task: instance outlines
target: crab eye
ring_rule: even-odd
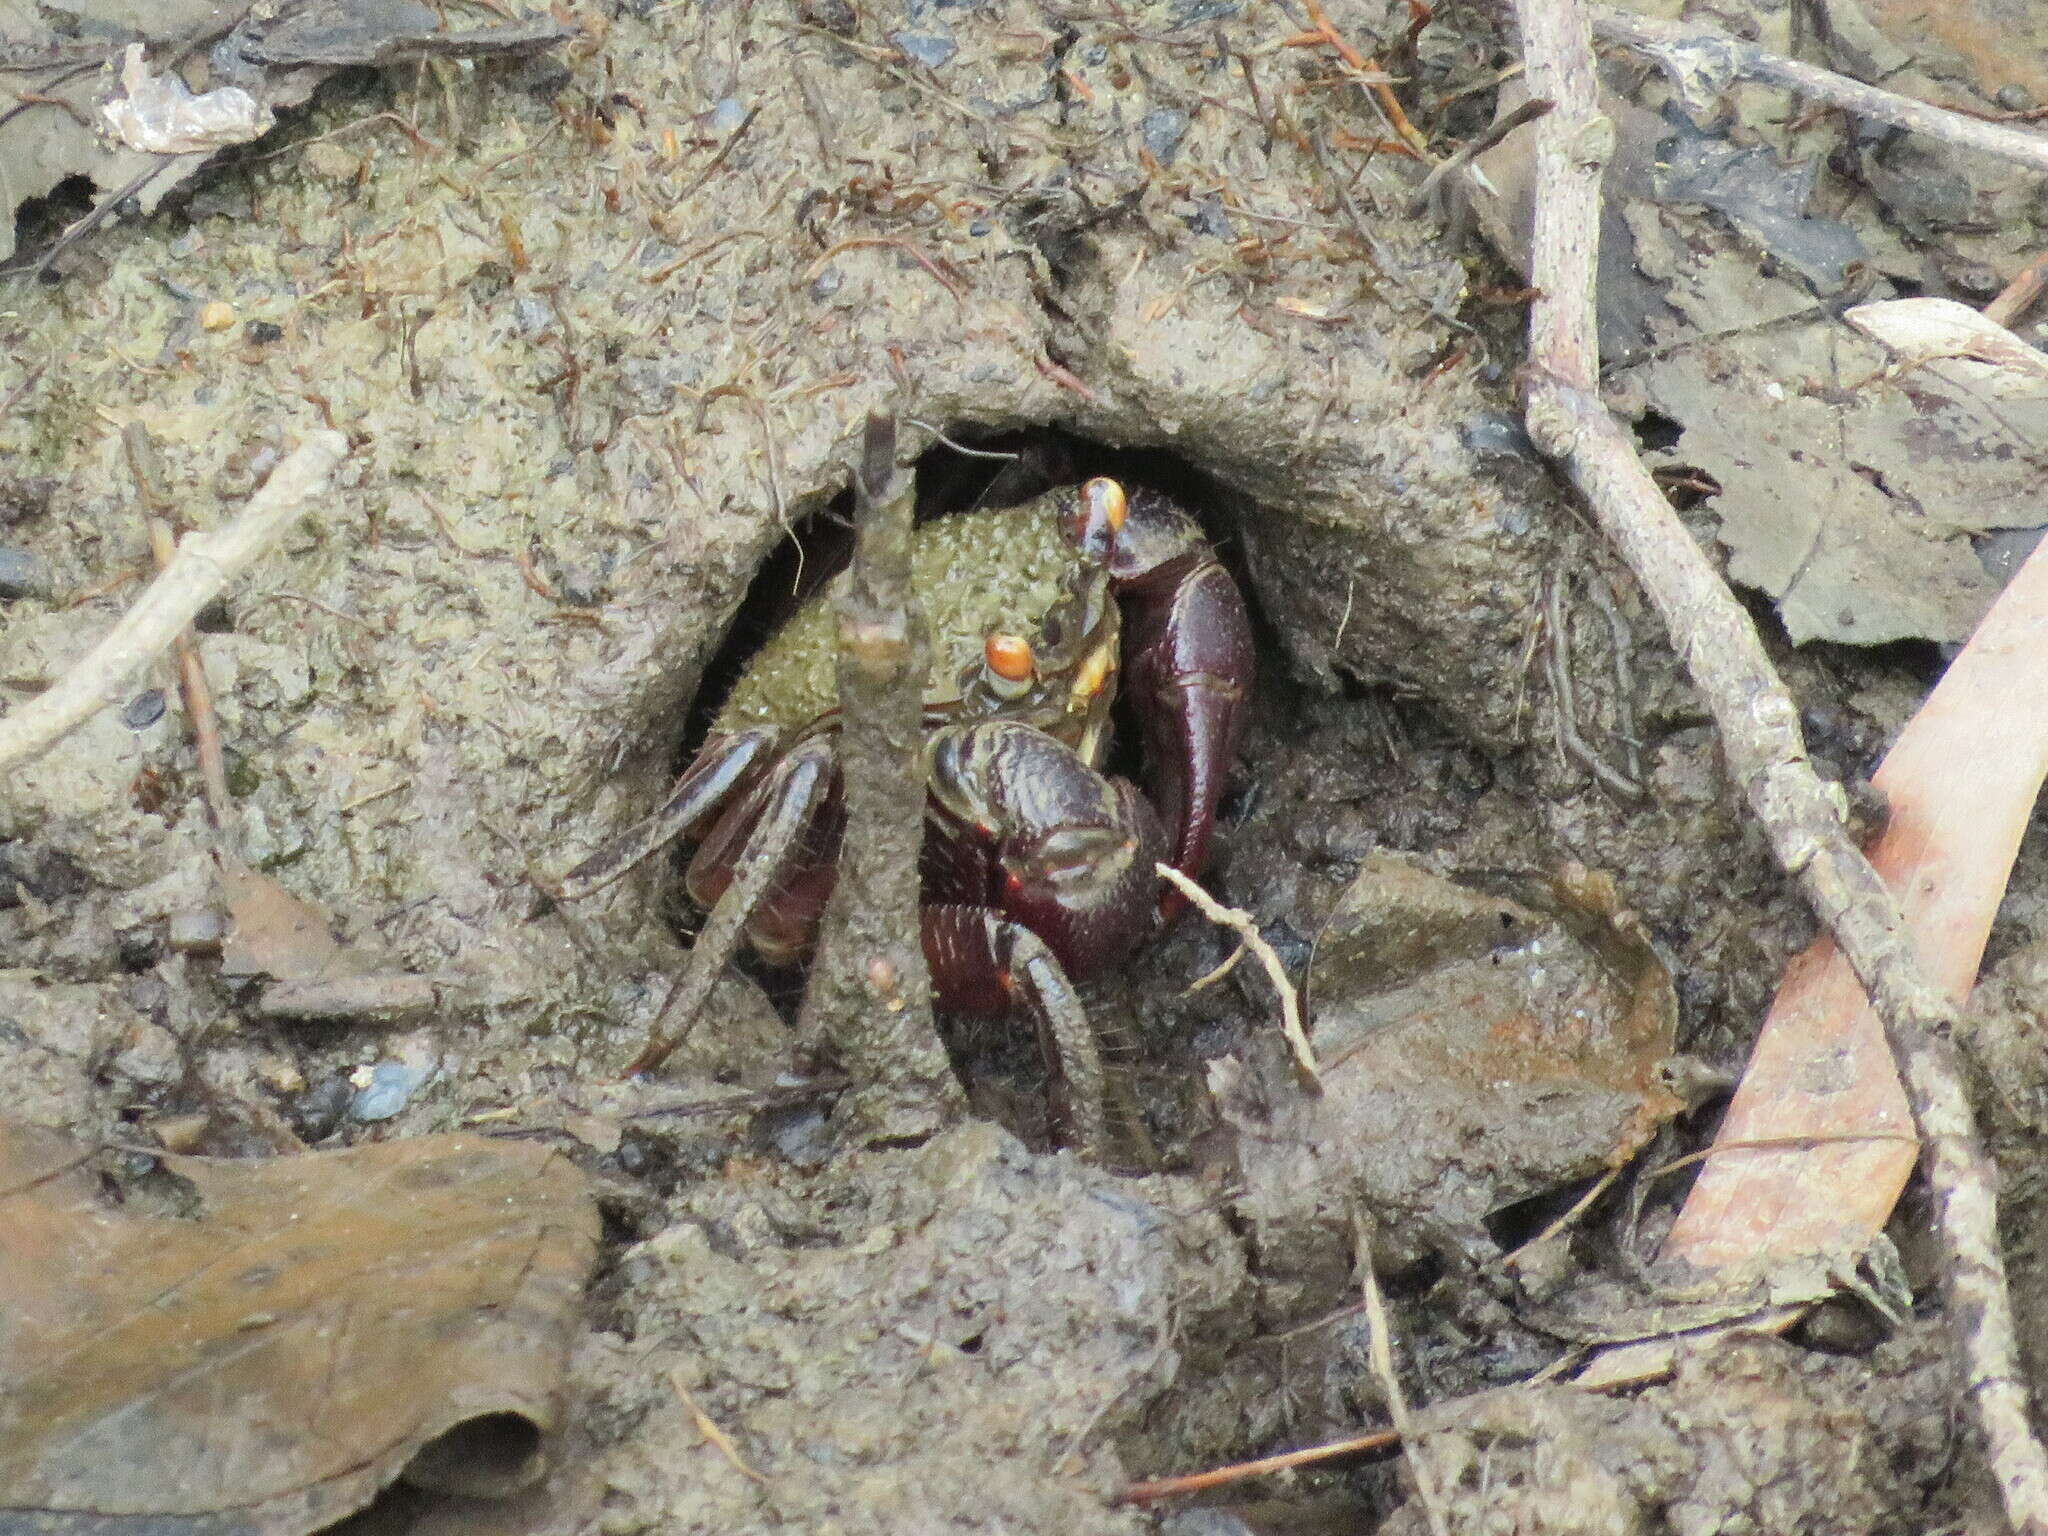
[[[1119,482],[1106,477],[1098,477],[1087,482],[1083,488],[1083,502],[1091,521],[1099,517],[1108,527],[1112,534],[1122,532],[1128,509],[1127,495]]]
[[[1035,674],[1035,660],[1030,642],[1019,636],[992,632],[985,639],[985,668],[991,684],[998,694],[1006,698],[1018,697],[1029,688]]]
[[[1098,477],[1085,483],[1079,492],[1079,504],[1074,516],[1074,540],[1084,554],[1097,559],[1106,559],[1126,521],[1129,504],[1124,489],[1117,481],[1106,477]]]

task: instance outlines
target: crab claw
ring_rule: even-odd
[[[1147,771],[1166,830],[1171,865],[1192,877],[1204,867],[1225,780],[1241,734],[1245,694],[1254,666],[1252,636],[1242,596],[1193,521],[1154,493],[1139,491],[1130,496],[1128,517],[1111,557],[1110,570],[1125,620],[1124,688],[1136,709],[1145,736]],[[1170,917],[1184,901],[1171,889],[1161,899],[1161,912]]]
[[[1038,934],[1071,974],[1082,979],[1101,974],[1126,956],[1155,920],[1149,895],[1155,885],[1154,864],[1167,850],[1157,816],[1129,782],[1102,776],[1076,753],[1048,735],[1018,722],[992,721],[941,731],[933,744],[930,775],[931,813],[946,835],[926,839],[925,900],[934,903],[962,903],[992,910]],[[944,1007],[981,1012],[978,999],[940,997]]]

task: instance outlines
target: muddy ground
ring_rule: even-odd
[[[736,979],[652,1092],[733,1109],[682,1116],[588,1093],[635,1053],[692,923],[661,860],[572,909],[545,887],[659,800],[682,752],[690,703],[771,554],[842,503],[866,413],[898,410],[934,508],[982,496],[989,472],[938,437],[1026,455],[1019,481],[1114,472],[1171,489],[1198,512],[1255,610],[1261,671],[1210,887],[1255,918],[1296,977],[1352,875],[1382,850],[1470,879],[1541,876],[1571,860],[1612,875],[1675,978],[1679,1047],[1702,1084],[1737,1071],[1776,974],[1813,925],[1723,778],[1713,732],[1625,571],[1594,540],[1516,428],[1517,277],[1445,216],[1408,210],[1414,183],[1369,101],[1279,7],[1186,0],[1136,6],[760,3],[575,7],[581,39],[526,64],[336,79],[302,118],[198,183],[184,202],[68,253],[51,282],[6,290],[0,335],[10,370],[41,369],[0,420],[0,527],[20,593],[0,604],[0,686],[18,698],[64,670],[115,616],[150,558],[119,431],[139,421],[162,443],[180,515],[218,523],[300,433],[331,423],[354,444],[331,495],[202,622],[243,852],[388,968],[440,978],[432,1008],[394,1017],[280,1018],[177,933],[211,902],[195,760],[169,671],[0,785],[0,1077],[11,1114],[124,1144],[173,1119],[219,1154],[473,1126],[553,1138],[593,1175],[609,1221],[566,1437],[546,1484],[509,1505],[451,1505],[404,1494],[360,1519],[372,1530],[1214,1532],[1428,1529],[1402,1464],[1366,1457],[1199,1509],[1114,1507],[1126,1480],[1307,1444],[1385,1422],[1343,1222],[1257,1223],[1243,1215],[1204,1064],[1266,1049],[1276,1009],[1252,966],[1189,996],[1232,945],[1187,919],[1090,994],[1160,1151],[1153,1172],[1108,1171],[1047,1147],[1036,1050],[984,1025],[950,1031],[977,1113],[924,1146],[863,1149],[835,1137],[829,1097],[786,1092],[780,1000]],[[1923,1300],[1904,1326],[1726,1343],[1630,1398],[1518,1388],[1566,1347],[1517,1320],[1497,1259],[1567,1207],[1602,1161],[1600,1146],[1556,1149],[1556,1187],[1511,1190],[1480,1224],[1434,1221],[1425,1180],[1375,1218],[1400,1367],[1451,1529],[1532,1533],[1994,1529],[1907,1211],[1901,1241]],[[1988,1059],[2024,1338],[2043,1311],[2039,948],[2048,880],[2037,838],[2024,852],[1974,1036]],[[1790,649],[1759,605],[1822,760],[1846,780],[1866,773],[1940,665],[1932,647]],[[1445,10],[1408,54],[1430,131],[1453,141],[1483,125],[1507,44],[1486,15]],[[1589,1271],[1654,1238],[1683,1180],[1596,1206],[1571,1253]],[[1407,9],[1331,0],[1331,22],[1368,52],[1401,46]],[[1538,616],[1561,587],[1577,713],[1564,731]],[[378,1063],[410,1068],[402,1110],[368,1122],[356,1089]],[[1712,1130],[1711,1086],[1659,1146],[1682,1153]],[[744,1471],[694,1428],[675,1381],[734,1439]]]

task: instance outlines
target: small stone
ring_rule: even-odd
[[[171,948],[178,953],[208,955],[219,953],[226,924],[218,911],[200,908],[183,910],[171,914],[168,925],[168,941]]]
[[[124,724],[133,730],[140,731],[148,728],[162,718],[166,709],[165,697],[162,689],[149,689],[131,699],[123,709],[121,717]]]
[[[232,305],[216,299],[201,306],[198,317],[201,328],[209,332],[219,332],[230,328],[235,322],[236,316]]]
[[[12,546],[0,545],[0,600],[10,601],[30,597],[46,596],[50,589],[48,568],[42,559],[29,551]]]
[[[360,1122],[374,1122],[393,1118],[404,1109],[412,1094],[429,1076],[428,1069],[394,1061],[380,1062],[370,1070],[368,1083],[359,1088],[349,1106],[350,1117]]]
[[[1145,114],[1140,125],[1141,136],[1147,150],[1162,166],[1171,164],[1176,157],[1190,121],[1187,113],[1175,108],[1155,108]]]
[[[193,1154],[201,1148],[209,1123],[209,1116],[201,1111],[183,1114],[162,1116],[147,1122],[147,1130],[164,1149],[175,1154]]]
[[[284,333],[282,327],[270,321],[255,320],[248,323],[245,328],[245,334],[250,342],[260,345],[272,344],[282,339]]]
[[[2015,82],[2003,85],[1996,91],[1995,102],[2001,109],[2012,112],[2022,112],[2030,110],[2033,105],[2031,95],[2025,86]]]
[[[296,1064],[284,1057],[278,1056],[258,1059],[254,1067],[255,1076],[269,1089],[280,1094],[300,1094],[307,1088],[307,1080]]]
[[[899,32],[890,35],[890,41],[906,55],[928,68],[937,69],[952,59],[957,52],[957,45],[949,38],[931,34]]]

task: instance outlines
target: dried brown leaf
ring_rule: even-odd
[[[363,974],[364,961],[333,936],[326,914],[289,893],[273,879],[224,852],[216,860],[216,879],[230,925],[223,942],[222,971],[229,976],[267,975],[282,981],[318,981]]]
[[[89,1156],[51,1133],[0,1120],[0,1527],[75,1532],[139,1528],[303,1532],[346,1516],[399,1476],[478,1495],[516,1491],[543,1471],[545,1438],[560,1424],[563,1371],[596,1241],[596,1218],[581,1175],[558,1154],[524,1144],[446,1135],[256,1162],[167,1157],[163,1165],[190,1190],[190,1215],[135,1215],[106,1199]]]

